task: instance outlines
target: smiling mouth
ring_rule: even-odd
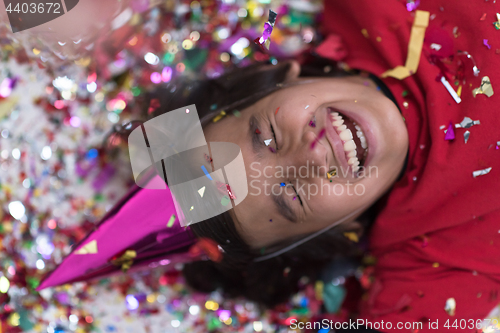
[[[338,110],[328,106],[328,110],[333,127],[342,141],[344,151],[348,165],[352,168],[353,172],[357,172],[364,165],[368,151],[367,141],[364,133],[360,126],[350,118],[343,114]],[[354,131],[355,135],[352,135]]]

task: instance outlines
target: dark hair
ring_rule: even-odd
[[[338,256],[360,257],[362,250],[343,235],[347,230],[345,226],[340,225],[289,251],[274,258],[259,262],[253,262],[260,254],[246,244],[236,230],[234,222],[228,212],[190,226],[194,233],[199,237],[207,237],[218,243],[224,252],[222,262],[200,261],[185,264],[183,271],[188,284],[200,291],[207,292],[220,288],[230,297],[242,296],[267,306],[274,306],[287,300],[299,287],[299,281],[305,277],[310,280],[315,279],[323,266]],[[213,113],[217,114],[223,108],[230,106],[225,112],[230,113],[235,109],[242,110],[251,105],[261,98],[277,90],[286,77],[291,65],[287,62],[272,65],[268,62],[255,64],[242,68],[237,68],[215,79],[180,78],[148,94],[145,100],[146,110],[149,106],[149,101],[157,99],[158,108],[149,114],[148,118],[152,118],[169,111],[177,109],[195,103],[200,119]],[[300,77],[323,76],[338,77],[350,75],[357,72],[345,72],[337,64],[325,59],[314,57],[301,66]],[[374,205],[358,219],[363,229],[369,228],[374,212]],[[127,131],[120,130],[116,133],[125,137],[138,123],[127,127]]]

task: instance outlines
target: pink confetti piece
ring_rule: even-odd
[[[324,136],[326,132],[325,128],[323,128],[319,133],[317,138],[311,143],[311,149],[314,149],[315,146],[318,141]]]
[[[445,135],[445,140],[454,140],[455,138],[454,127],[451,121],[450,122],[448,128]]]

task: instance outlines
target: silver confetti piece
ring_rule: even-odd
[[[490,167],[485,169],[474,171],[473,172],[473,178],[477,178],[476,177],[488,174],[492,169],[492,167]]]
[[[268,22],[272,25],[270,26],[274,26],[276,20],[277,14],[277,13],[272,10],[269,10],[269,17]]]
[[[456,305],[456,300],[453,298],[448,298],[446,301],[445,307],[444,309],[450,316],[454,316],[455,315]]]
[[[467,143],[469,139],[470,135],[470,133],[468,130],[464,132],[464,139],[465,143]]]
[[[473,126],[474,125],[479,125],[480,123],[480,121],[478,120],[474,120],[474,122],[471,118],[467,117],[463,117],[465,118],[458,124],[455,124],[455,128],[469,128]]]

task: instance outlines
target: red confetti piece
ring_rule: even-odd
[[[482,21],[484,21],[486,17],[486,13],[483,13],[482,17],[479,19]]]
[[[261,131],[257,128],[255,131],[256,134],[261,134]]]
[[[277,114],[280,108],[281,107],[278,107],[275,112],[275,116]]]
[[[159,99],[155,98],[151,100],[150,103],[148,110],[148,114],[150,114],[156,110],[156,109],[160,107],[160,104]]]
[[[211,260],[215,262],[219,262],[223,259],[223,255],[219,249],[218,244],[213,240],[209,238],[200,238],[197,243],[190,247],[189,254],[194,257],[197,257],[204,254]]]

